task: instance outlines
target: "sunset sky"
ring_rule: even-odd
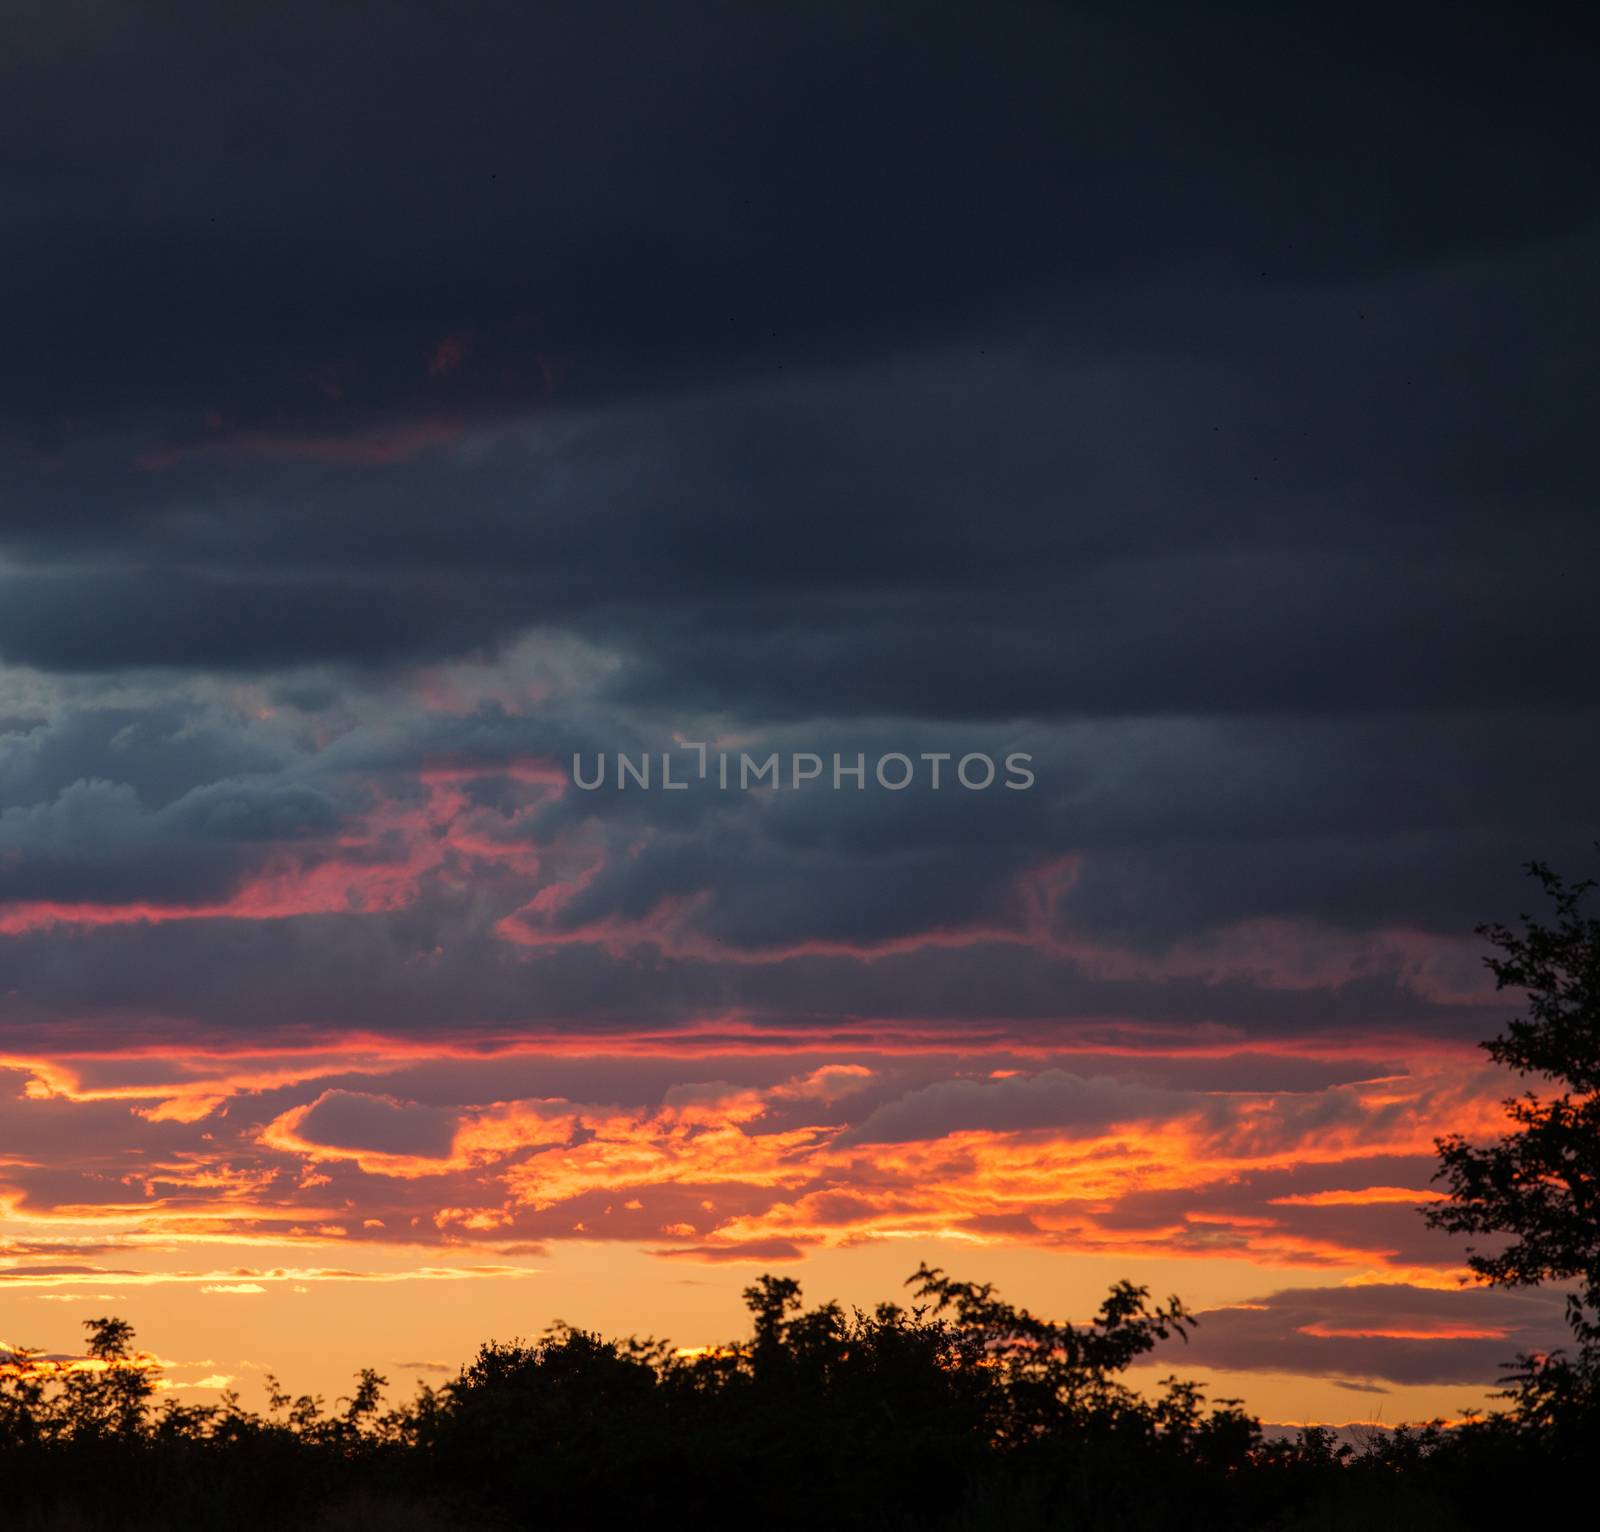
[[[1594,619],[1597,186],[1584,111],[1595,50],[1554,7],[1366,17],[1348,8],[881,3],[108,6],[9,5],[0,40],[0,281],[9,301],[0,364],[0,1342],[73,1353],[89,1316],[127,1317],[187,1399],[280,1378],[333,1396],[367,1363],[401,1389],[444,1381],[481,1341],[568,1322],[704,1345],[743,1330],[739,1291],[763,1270],[797,1275],[813,1298],[876,1302],[926,1259],[1058,1318],[1087,1318],[1120,1277],[1187,1300],[1202,1326],[1137,1375],[1191,1374],[1276,1421],[1412,1420],[1481,1403],[1510,1355],[1561,1342],[1560,1293],[1463,1290],[1463,1244],[1423,1226],[1439,1133],[1494,1134],[1510,1081],[1476,1049],[1516,1008],[1485,975],[1473,925],[1531,905],[1522,862],[1593,871],[1600,645]],[[675,751],[865,757],[866,782],[578,789],[571,763]],[[1029,756],[1031,787],[879,786],[880,756]]]

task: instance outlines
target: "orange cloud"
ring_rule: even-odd
[[[6,1061],[23,1085],[5,1111],[16,1164],[0,1168],[0,1237],[111,1242],[129,1250],[212,1244],[474,1245],[511,1251],[569,1237],[621,1239],[706,1260],[928,1238],[1124,1255],[1324,1268],[1345,1281],[1454,1281],[1460,1255],[1410,1214],[1429,1193],[1412,1188],[1440,1130],[1496,1131],[1503,1113],[1481,1069],[1426,1054],[1371,1079],[1296,1090],[1224,1090],[1185,1084],[1185,1069],[1209,1065],[1206,1049],[1160,1055],[1164,1084],[1141,1083],[1137,1055],[1101,1053],[1094,1068],[1135,1074],[1077,1075],[1071,1049],[1035,1060],[1024,1051],[956,1053],[905,1042],[791,1062],[794,1038],[767,1052],[680,1050],[640,1033],[549,1051],[531,1040],[495,1049],[351,1039],[340,1049],[175,1056],[169,1051]],[[604,1062],[607,1094],[528,1091],[540,1078],[594,1078]],[[484,1087],[521,1085],[502,1099],[484,1099]],[[706,1024],[719,1041],[738,1024]]]

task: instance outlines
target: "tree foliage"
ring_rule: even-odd
[[[1047,1320],[1003,1300],[994,1288],[923,1266],[909,1280],[913,1300],[864,1311],[829,1302],[808,1308],[794,1279],[765,1275],[745,1291],[752,1331],[740,1341],[684,1353],[657,1339],[612,1340],[559,1323],[533,1341],[488,1342],[450,1384],[390,1409],[371,1369],[331,1409],[316,1395],[292,1396],[270,1378],[264,1415],[229,1394],[213,1407],[161,1400],[156,1369],[123,1321],[93,1320],[84,1359],[66,1364],[23,1351],[0,1357],[0,1478],[7,1510],[40,1513],[20,1526],[125,1529],[174,1525],[335,1528],[517,1528],[634,1522],[701,1527],[1044,1528],[1277,1528],[1313,1511],[1329,1525],[1472,1526],[1513,1506],[1543,1446],[1497,1417],[1468,1430],[1379,1433],[1360,1454],[1316,1428],[1273,1440],[1233,1400],[1208,1403],[1198,1383],[1170,1378],[1153,1398],[1128,1387],[1125,1370],[1196,1323],[1178,1299],[1155,1305],[1142,1287],[1119,1283],[1087,1324]]]
[[[1518,930],[1498,923],[1477,928],[1498,951],[1485,959],[1500,988],[1525,992],[1525,1011],[1483,1047],[1497,1063],[1542,1084],[1505,1100],[1512,1128],[1495,1143],[1480,1147],[1455,1134],[1436,1141],[1449,1198],[1426,1214],[1431,1225],[1455,1232],[1494,1237],[1488,1248],[1469,1247],[1469,1266],[1486,1283],[1508,1286],[1571,1282],[1567,1311],[1577,1345],[1576,1357],[1521,1356],[1513,1376],[1526,1418],[1567,1414],[1596,1400],[1600,1381],[1600,921],[1583,910],[1594,880],[1569,884],[1541,862],[1528,865],[1554,911],[1544,922],[1524,912]]]

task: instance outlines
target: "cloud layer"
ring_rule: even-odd
[[[1502,1021],[1471,928],[1515,911],[1528,857],[1581,869],[1593,840],[1595,474],[1586,386],[1596,344],[1594,168],[1578,150],[1594,50],[1555,16],[1384,17],[1382,50],[1347,13],[854,5],[584,9],[388,5],[381,30],[345,15],[23,6],[6,18],[0,132],[42,147],[0,171],[11,222],[0,273],[18,306],[0,379],[0,1296],[177,1279],[244,1299],[304,1271],[514,1269],[559,1240],[615,1241],[674,1262],[783,1261],[928,1235],[985,1246],[1237,1264],[1240,1303],[1207,1321],[1214,1365],[1441,1384],[1488,1377],[1490,1350],[1544,1336],[1545,1312],[1451,1290],[1461,1254],[1420,1227],[1436,1132],[1493,1130],[1499,1087],[1469,1048]],[[576,788],[572,760],[693,758],[689,745],[756,757],[1027,756],[1028,790],[808,785]],[[268,1242],[308,1246],[304,1269],[246,1259]],[[325,1246],[369,1246],[372,1266],[326,1259]]]

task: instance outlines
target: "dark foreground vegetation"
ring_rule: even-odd
[[[920,1268],[905,1302],[866,1312],[803,1307],[797,1283],[767,1276],[746,1291],[754,1326],[747,1340],[691,1356],[654,1341],[611,1341],[560,1325],[534,1343],[487,1344],[452,1384],[390,1409],[371,1371],[332,1409],[273,1390],[264,1416],[228,1396],[215,1408],[160,1402],[151,1365],[135,1353],[130,1327],[110,1318],[91,1323],[88,1366],[0,1357],[0,1525],[9,1528],[364,1528],[771,1527],[1188,1529],[1501,1528],[1566,1497],[1588,1500],[1600,1451],[1600,925],[1579,909],[1589,889],[1534,867],[1557,912],[1554,924],[1483,928],[1500,955],[1487,960],[1501,985],[1526,992],[1529,1008],[1488,1051],[1520,1075],[1550,1082],[1546,1092],[1513,1098],[1508,1136],[1487,1148],[1448,1138],[1439,1144],[1448,1200],[1429,1214],[1435,1224],[1495,1241],[1470,1263],[1491,1284],[1568,1283],[1574,1351],[1516,1360],[1501,1410],[1479,1419],[1380,1433],[1357,1451],[1316,1430],[1273,1441],[1233,1401],[1206,1402],[1196,1385],[1173,1379],[1152,1399],[1119,1381],[1127,1366],[1194,1322],[1177,1300],[1153,1305],[1145,1289],[1119,1284],[1089,1325],[1050,1323],[1006,1303],[991,1289]]]
[[[1505,1525],[1544,1486],[1585,1482],[1592,1471],[1596,1410],[1571,1376],[1555,1400],[1537,1368],[1508,1412],[1465,1425],[1380,1434],[1360,1453],[1313,1429],[1290,1441],[1264,1441],[1259,1424],[1226,1401],[1208,1406],[1192,1385],[1174,1381],[1153,1401],[1124,1389],[1116,1373],[1188,1320],[1178,1303],[1154,1307],[1139,1288],[1118,1286],[1090,1326],[1051,1325],[1001,1301],[991,1290],[920,1270],[911,1306],[883,1305],[871,1314],[802,1306],[794,1282],[767,1277],[748,1291],[755,1332],[738,1346],[682,1358],[658,1343],[614,1342],[562,1327],[532,1344],[488,1344],[452,1384],[389,1410],[371,1373],[334,1409],[276,1394],[265,1416],[229,1399],[216,1408],[153,1403],[154,1381],[116,1320],[94,1325],[90,1348],[102,1368],[40,1373],[14,1367],[0,1388],[0,1486],[7,1528],[354,1528],[665,1526],[956,1528],[1449,1527]]]

